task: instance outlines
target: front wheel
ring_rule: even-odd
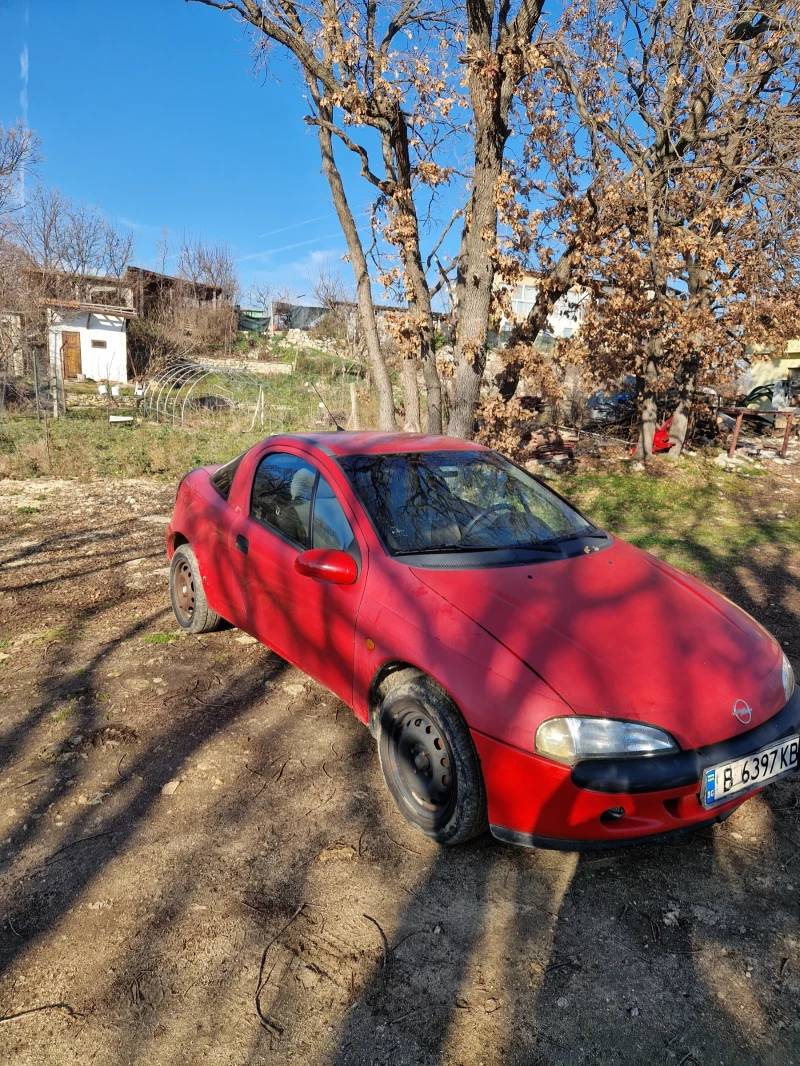
[[[435,682],[418,672],[402,671],[390,684],[380,706],[378,745],[381,768],[389,790],[404,817],[422,833],[441,844],[451,845],[461,843],[483,833],[488,825],[485,787],[478,756],[466,723],[446,692]]]
[[[222,621],[221,617],[211,609],[206,598],[196,557],[189,544],[182,544],[174,552],[170,568],[170,594],[173,611],[178,622],[182,629],[190,633],[203,633],[218,629]]]

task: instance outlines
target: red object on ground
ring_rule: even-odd
[[[668,451],[674,446],[674,442],[671,442],[669,438],[669,430],[672,420],[672,416],[661,425],[657,427],[654,433],[652,453],[658,453]],[[634,454],[636,450],[636,445],[629,449],[629,454]]]
[[[196,555],[206,596],[211,608],[329,688],[368,723],[377,682],[389,664],[407,664],[423,670],[448,692],[470,729],[485,778],[491,827],[496,836],[519,843],[606,846],[708,823],[734,809],[751,791],[723,804],[701,805],[701,771],[759,749],[787,731],[764,737],[778,717],[800,719],[800,691],[787,704],[781,672],[782,652],[776,640],[738,607],[692,577],[615,538],[520,565],[459,565],[459,556],[448,556],[446,567],[388,553],[338,460],[347,455],[486,450],[468,441],[408,434],[323,433],[270,438],[253,447],[240,461],[226,500],[211,481],[215,467],[196,469],[182,480],[167,533],[167,554],[188,541]],[[346,563],[342,551],[304,550],[251,515],[254,473],[265,455],[299,458],[326,481],[354,537]],[[680,749],[676,754],[579,760],[573,767],[536,753],[535,732],[544,720],[577,715],[649,724],[669,733]],[[321,488],[309,506],[323,509]]]

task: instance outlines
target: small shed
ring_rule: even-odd
[[[128,379],[127,366],[127,321],[137,315],[133,308],[70,301],[45,299],[41,302],[48,310],[48,341],[50,365],[56,377],[61,380],[82,377],[93,380],[126,383]]]

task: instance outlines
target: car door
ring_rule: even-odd
[[[352,699],[355,627],[366,580],[367,545],[360,540],[353,513],[310,459],[288,451],[270,451],[260,459],[253,475],[248,514],[238,518],[232,525],[230,550],[237,569],[243,604],[242,627],[349,703]],[[298,554],[312,547],[344,549],[356,560],[359,575],[353,585],[340,585],[299,574],[294,567]]]

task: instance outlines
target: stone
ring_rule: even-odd
[[[180,784],[180,780],[173,780],[166,783],[162,788],[162,794],[166,796],[171,796],[175,794]]]

